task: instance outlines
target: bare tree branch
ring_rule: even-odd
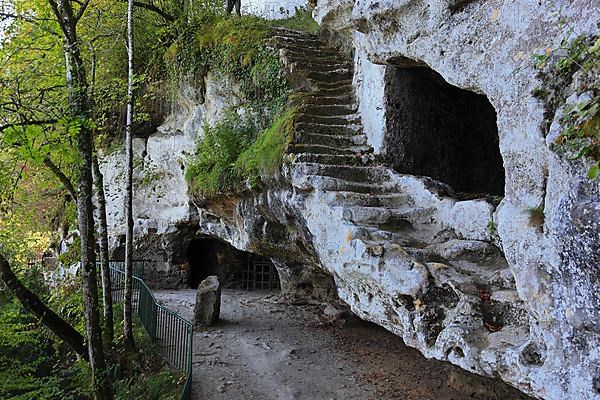
[[[50,156],[46,156],[43,161],[44,165],[50,169],[57,177],[69,192],[75,202],[77,201],[77,193],[71,181],[49,157]]]
[[[152,4],[146,3],[139,1],[134,1],[133,4],[136,7],[142,8],[154,12],[160,16],[168,22],[174,22],[175,18],[171,15],[164,11],[158,7]]]
[[[86,0],[82,3],[78,1],[76,2],[81,5],[80,6],[80,7],[75,18],[75,21],[79,21],[83,15],[89,3],[89,0]]]
[[[37,121],[24,121],[6,124],[4,125],[0,125],[0,132],[2,132],[7,129],[15,127],[32,126],[36,126],[52,124],[57,122],[57,120],[41,120]]]

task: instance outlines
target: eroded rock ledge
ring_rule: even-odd
[[[185,283],[187,245],[197,235],[208,235],[228,242],[237,248],[271,257],[279,270],[283,288],[288,294],[333,298],[331,279],[339,296],[360,317],[386,327],[427,356],[449,361],[473,372],[498,377],[533,396],[549,399],[591,399],[600,397],[600,273],[600,187],[586,178],[584,166],[555,154],[546,141],[543,104],[531,95],[538,82],[528,56],[538,49],[556,45],[565,34],[557,20],[565,17],[583,33],[597,34],[598,6],[586,1],[572,1],[559,17],[560,4],[427,1],[392,2],[334,0],[319,2],[315,14],[324,28],[341,33],[335,38],[354,53],[353,62],[315,38],[292,32],[280,32],[280,53],[297,88],[308,91],[313,105],[302,111],[296,121],[295,141],[289,146],[281,176],[268,188],[196,205],[189,196],[181,168],[205,122],[215,122],[224,108],[240,102],[234,85],[207,76],[203,101],[187,94],[180,109],[148,139],[137,141],[138,154],[157,172],[153,184],[139,185],[135,202],[140,257],[164,261],[164,270],[151,271],[157,284],[174,287]],[[114,246],[121,232],[119,155],[107,156],[104,168],[107,176]],[[476,145],[476,132],[485,132],[485,140]],[[557,113],[552,129],[559,130]],[[440,122],[432,121],[441,112]]]

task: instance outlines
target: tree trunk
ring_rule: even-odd
[[[94,148],[92,160],[93,167],[92,171],[95,189],[95,193],[98,206],[98,227],[100,254],[101,281],[102,285],[104,318],[104,344],[106,349],[109,349],[114,338],[114,321],[113,314],[112,285],[109,264],[108,233],[107,223],[106,204],[103,176],[100,170],[97,155]],[[95,99],[94,94],[96,75],[96,52],[92,41],[89,46],[91,56],[90,71],[90,88],[89,93],[91,108],[93,108]],[[94,130],[93,138],[97,135]]]
[[[98,222],[100,242],[100,262],[102,286],[105,329],[104,334],[105,348],[109,348],[114,336],[113,308],[112,295],[112,286],[109,265],[108,232],[107,226],[106,203],[105,193],[103,183],[103,176],[99,167],[97,156],[95,154],[92,161],[93,163],[93,171],[96,197],[98,205]]]
[[[44,304],[38,296],[32,292],[20,282],[11,269],[10,265],[3,255],[0,253],[0,278],[13,293],[26,309],[39,318],[41,322],[57,336],[65,342],[74,351],[81,357],[88,360],[88,354],[85,347],[83,336],[76,330],[72,326]]]
[[[77,143],[81,159],[79,171],[80,177],[78,188],[78,218],[81,243],[81,262],[83,285],[84,313],[86,324],[86,334],[94,383],[95,398],[99,400],[112,400],[113,396],[105,361],[99,315],[98,288],[95,254],[95,241],[92,196],[93,181],[92,176],[92,137],[90,129],[83,127],[79,133]]]
[[[76,26],[89,1],[79,2],[80,8],[76,14],[73,9],[72,4],[69,0],[48,0],[63,34],[66,69],[66,77],[70,118],[81,121],[81,127],[77,137],[77,147],[80,158],[79,167],[79,177],[77,201],[78,220],[81,242],[81,263],[83,287],[84,310],[86,336],[95,397],[98,400],[113,400],[113,394],[112,387],[106,365],[99,314],[97,278],[94,247],[94,226],[92,196],[93,189],[92,166],[93,142],[92,138],[89,101],[86,71],[81,55],[80,45],[77,34]]]
[[[127,228],[126,232],[125,255],[125,278],[124,309],[124,334],[126,351],[132,352],[134,348],[134,340],[132,326],[132,292],[133,287],[132,283],[133,271],[133,160],[132,135],[133,107],[134,100],[133,93],[133,57],[134,51],[132,18],[133,16],[133,0],[128,0],[127,23],[128,77],[126,129],[125,136],[126,160],[126,182],[125,205],[125,212]]]

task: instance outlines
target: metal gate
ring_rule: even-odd
[[[270,290],[279,289],[280,284],[277,271],[270,259],[262,257],[250,256],[248,262],[241,273],[240,285],[241,289],[248,290]]]

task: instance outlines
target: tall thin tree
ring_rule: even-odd
[[[93,177],[95,190],[95,194],[98,207],[98,227],[100,255],[100,264],[103,299],[104,321],[104,334],[105,348],[109,349],[114,337],[114,322],[113,313],[112,286],[109,263],[108,226],[107,220],[106,201],[104,186],[104,178],[99,166],[98,156],[94,148],[92,161],[93,169]],[[96,65],[96,53],[93,42],[104,35],[98,35],[90,41],[89,46],[91,58],[90,71],[90,101],[93,105],[95,101]]]
[[[77,200],[78,222],[81,241],[81,263],[83,287],[85,327],[89,358],[92,374],[95,398],[99,400],[113,400],[113,393],[109,375],[107,371],[100,324],[96,267],[92,194],[93,189],[92,164],[93,145],[86,69],[81,54],[81,49],[77,31],[77,24],[83,15],[90,0],[79,1],[61,0],[47,0],[52,9],[63,36],[63,46],[65,59],[69,117],[78,123],[77,146],[80,160],[78,170],[79,176]],[[72,4],[78,4],[78,9],[74,8]]]
[[[133,154],[132,128],[134,107],[134,71],[133,58],[134,54],[133,27],[133,0],[128,0],[127,15],[127,37],[128,71],[127,106],[125,137],[126,161],[126,185],[125,202],[126,232],[125,255],[125,270],[124,329],[125,347],[128,352],[132,352],[135,347],[132,326],[133,258]]]
[[[98,205],[98,229],[100,249],[100,265],[103,296],[104,322],[105,329],[104,334],[105,347],[109,348],[114,336],[113,304],[112,299],[112,285],[109,264],[109,256],[108,233],[106,207],[106,201],[103,176],[100,170],[98,159],[96,154],[93,155],[93,170],[96,200]]]

